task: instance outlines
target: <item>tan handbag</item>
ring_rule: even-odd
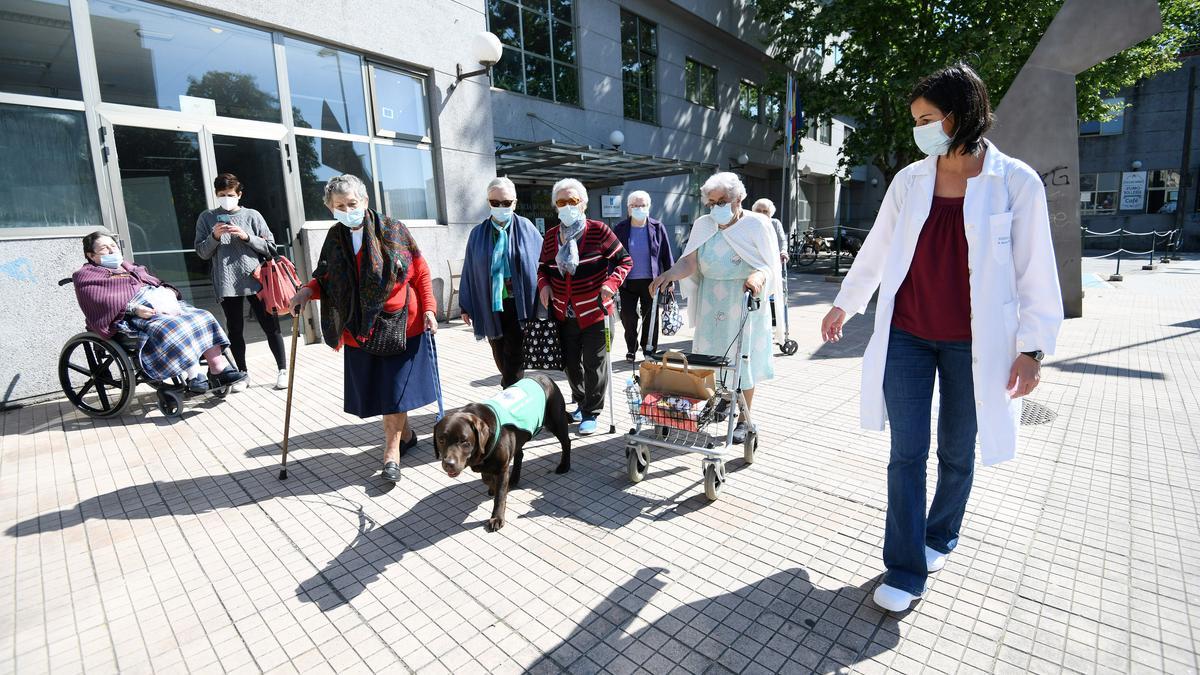
[[[654,392],[670,394],[704,400],[710,400],[715,395],[715,371],[710,369],[690,368],[685,354],[676,350],[669,350],[663,355],[661,364],[644,361],[640,364],[639,374],[640,388],[643,395]],[[667,363],[674,358],[682,362],[682,366]]]

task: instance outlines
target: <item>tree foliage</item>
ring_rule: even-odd
[[[757,0],[757,19],[769,27],[768,46],[782,63],[799,64],[804,115],[811,119],[845,115],[859,121],[842,152],[841,168],[870,163],[878,167],[890,181],[897,171],[920,157],[911,137],[912,120],[908,110],[908,93],[921,76],[959,60],[970,63],[988,84],[993,105],[998,104],[1062,4],[1062,0],[979,0],[964,3],[945,0]],[[1200,0],[1160,0],[1165,30],[1077,76],[1078,109],[1081,119],[1103,119],[1112,115],[1103,98],[1145,78],[1179,67],[1179,53],[1196,43],[1200,21]],[[821,62],[836,53],[840,55],[832,69],[821,73]]]

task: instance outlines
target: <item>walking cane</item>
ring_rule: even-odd
[[[289,356],[288,381],[282,449],[281,468],[279,474],[279,480],[287,479],[287,462],[293,389],[296,355],[299,327],[301,317],[298,313],[293,318],[291,341],[291,350]]]
[[[606,364],[608,379],[608,405],[610,421],[610,428],[608,433],[613,434],[616,430],[615,425],[613,404],[612,371],[611,353],[612,333],[611,323],[612,319],[612,314],[605,305],[602,293],[598,298],[600,308],[604,316],[604,325]]]

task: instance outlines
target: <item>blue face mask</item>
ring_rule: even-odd
[[[361,226],[365,215],[365,208],[359,208],[347,211],[333,210],[333,215],[336,220],[350,228],[355,229]]]
[[[568,205],[567,206],[559,207],[557,211],[560,221],[565,225],[572,225],[581,220],[583,216],[582,211],[578,205]]]
[[[116,269],[120,267],[123,260],[122,254],[118,252],[116,253],[106,254],[100,255],[100,265],[106,268],[112,269]]]
[[[491,217],[497,222],[503,224],[507,223],[511,219],[513,212],[513,207],[491,207]]]
[[[938,121],[914,127],[913,132],[915,143],[922,152],[929,156],[938,156],[943,155],[950,149],[951,139],[944,130],[942,125],[943,119]]]
[[[640,221],[644,221],[648,219],[649,211],[649,207],[631,207],[631,217]]]
[[[711,207],[709,214],[713,217],[717,224],[722,225],[730,222],[733,218],[732,204],[724,204]]]

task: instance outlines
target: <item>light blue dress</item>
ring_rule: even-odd
[[[741,315],[745,281],[754,270],[728,244],[724,235],[718,232],[702,245],[698,251],[699,291],[691,301],[699,303],[692,351],[700,354],[736,356],[736,343]],[[740,378],[742,389],[754,388],[758,382],[774,378],[772,351],[772,328],[765,300],[759,309],[750,313],[745,330],[745,348],[749,355],[749,369],[744,368]],[[726,375],[725,386],[731,386],[732,374],[732,369]]]

